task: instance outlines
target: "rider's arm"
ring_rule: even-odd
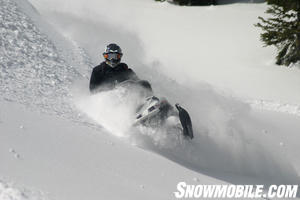
[[[89,86],[90,92],[93,92],[96,88],[97,84],[96,86],[96,79],[95,70],[93,69],[90,80]]]
[[[89,85],[90,92],[95,92],[96,89],[102,84],[104,80],[104,76],[103,71],[101,65],[96,67],[95,67],[92,72]]]

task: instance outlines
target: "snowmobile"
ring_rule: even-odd
[[[140,90],[143,94],[145,100],[142,104],[137,107],[136,112],[136,116],[133,123],[134,126],[141,124],[147,126],[158,126],[163,124],[169,117],[173,116],[178,117],[181,124],[182,133],[186,138],[193,139],[194,135],[193,134],[192,122],[189,113],[182,107],[178,104],[175,104],[175,108],[164,98],[159,98],[153,95],[153,92],[150,84],[148,81],[140,80],[127,80],[119,83],[117,87],[136,88],[140,88]]]

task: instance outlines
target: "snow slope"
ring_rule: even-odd
[[[193,183],[194,178],[212,183],[217,180],[197,173],[180,166],[152,153],[144,151],[133,146],[128,145],[104,132],[90,128],[85,125],[78,124],[46,114],[30,111],[26,108],[15,103],[1,102],[1,118],[0,139],[1,143],[0,150],[1,163],[6,163],[0,166],[1,176],[28,187],[34,187],[37,191],[41,190],[48,194],[48,198],[55,199],[124,199],[167,199],[171,198],[177,182],[183,179]],[[18,158],[14,156],[10,149],[19,154]],[[4,116],[3,113],[9,113]]]
[[[59,6],[62,13],[55,13],[60,22],[53,16],[50,17],[57,27],[64,25],[64,29],[53,30],[27,1],[19,0],[1,0],[0,14],[2,18],[0,22],[1,34],[1,58],[0,145],[0,176],[5,180],[2,185],[5,189],[8,182],[17,182],[20,188],[37,188],[31,190],[50,194],[44,198],[65,199],[142,199],[171,199],[177,183],[182,180],[193,183],[206,184],[238,183],[243,184],[278,184],[282,183],[299,184],[300,161],[297,155],[298,148],[299,117],[268,111],[253,110],[249,105],[228,94],[222,92],[211,85],[192,79],[188,84],[182,84],[182,78],[187,77],[192,78],[187,74],[181,77],[177,75],[158,73],[157,67],[167,67],[162,60],[149,64],[149,56],[154,56],[140,39],[147,39],[149,35],[143,32],[132,33],[125,29],[119,29],[103,22],[89,19],[98,16],[91,12],[87,16],[84,9],[74,15],[64,11],[64,6]],[[87,92],[88,77],[94,62],[98,61],[98,48],[116,37],[128,53],[126,61],[132,63],[139,75],[150,80],[157,94],[167,96],[172,103],[181,102],[192,114],[195,130],[195,140],[190,142],[182,140],[174,134],[168,134],[162,129],[155,130],[147,129],[132,130],[128,125],[134,106],[133,95],[123,95],[123,91],[115,90],[91,96]],[[132,1],[132,6],[144,6],[149,9],[148,16],[156,15],[152,7],[163,6],[167,9],[182,9],[166,4],[156,4],[144,1]],[[56,10],[55,0],[42,5],[51,7]],[[133,30],[141,31],[134,25],[138,20],[128,23]],[[85,4],[89,9],[96,4],[93,0]],[[135,13],[126,6],[128,15]],[[211,12],[214,7],[205,7],[207,12]],[[73,7],[82,4],[78,1],[74,1]],[[220,8],[226,10],[235,6],[225,6]],[[110,3],[103,1],[103,9]],[[109,19],[113,22],[119,23],[117,19]],[[26,199],[40,198],[37,195]],[[119,6],[118,1],[114,0],[115,6]],[[145,11],[141,9],[135,12]]]

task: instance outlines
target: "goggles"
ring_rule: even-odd
[[[121,59],[122,55],[123,54],[115,53],[106,53],[102,55],[105,57],[103,58],[110,60],[117,60]]]

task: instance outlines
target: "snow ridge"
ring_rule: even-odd
[[[0,22],[0,44],[1,48],[0,55],[0,90],[2,98],[6,100],[19,102],[28,106],[37,106],[41,109],[50,113],[55,113],[60,115],[72,112],[70,101],[71,96],[69,92],[69,87],[76,77],[81,77],[81,74],[64,60],[61,54],[53,43],[35,24],[30,17],[25,14],[18,6],[17,2],[10,0],[2,0],[0,10],[1,21]]]

